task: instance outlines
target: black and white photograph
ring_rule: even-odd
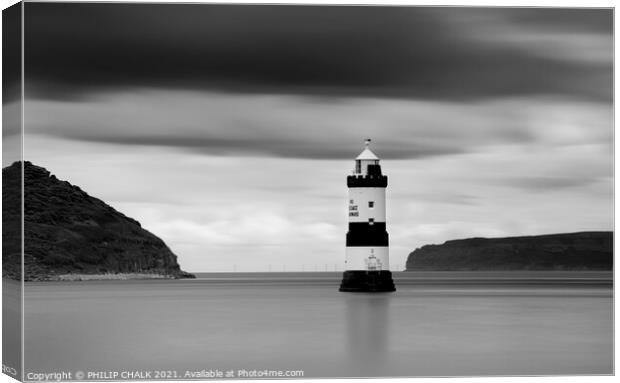
[[[213,2],[29,1],[2,4],[2,373],[22,382],[385,378],[614,376],[614,8],[593,6],[442,6],[403,4],[284,4]]]

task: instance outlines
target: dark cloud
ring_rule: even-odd
[[[613,15],[610,8],[608,9],[583,8],[579,9],[563,8],[538,8],[521,8],[515,9],[510,12],[510,18],[515,22],[522,24],[525,28],[532,27],[536,28],[541,26],[550,30],[555,30],[567,33],[594,32],[605,34],[611,34],[613,31]]]
[[[331,143],[319,142],[308,142],[280,140],[274,137],[266,137],[266,139],[237,138],[233,139],[193,137],[154,137],[133,135],[129,136],[119,136],[87,134],[78,133],[59,137],[79,141],[105,143],[126,146],[148,146],[176,148],[182,150],[211,155],[242,156],[273,156],[277,157],[325,160],[354,158],[359,153],[362,141],[360,137],[356,137],[345,142],[341,137]],[[402,142],[391,145],[382,144],[376,145],[383,158],[398,159],[424,158],[429,157],[464,153],[466,149],[453,145],[422,145],[409,142]]]
[[[362,141],[370,136],[374,141],[373,146],[383,158],[397,159],[430,157],[468,153],[489,146],[509,144],[529,144],[538,141],[536,130],[528,128],[538,112],[537,102],[510,101],[470,104],[425,101],[354,98],[333,103],[312,98],[309,103],[303,96],[290,97],[267,95],[224,95],[220,93],[160,90],[140,90],[100,98],[93,102],[34,100],[28,102],[29,116],[25,134],[52,136],[74,141],[103,143],[130,150],[128,146],[169,147],[201,154],[243,156],[266,156],[321,159],[350,158],[358,154]],[[570,105],[562,109],[567,117],[575,121],[584,120],[578,105]],[[579,134],[581,142],[594,142],[598,138]],[[587,119],[588,123],[599,123],[597,116]],[[545,110],[553,107],[549,103]]]
[[[21,3],[18,3],[2,11],[2,79],[3,104],[21,97],[20,89],[21,83],[21,33],[22,29],[21,16]]]
[[[393,7],[162,4],[94,4],[26,3],[26,96],[58,99],[67,98],[79,99],[91,93],[136,86],[204,89],[237,92],[253,92],[465,99],[534,94],[561,94],[611,101],[612,63],[604,54],[611,52],[612,11],[589,9],[512,9]],[[573,42],[578,35],[602,41],[602,59],[584,60],[560,54],[550,55],[525,39],[519,44],[506,44],[498,35],[519,39],[519,34],[533,32],[558,40],[562,53],[581,54]],[[479,29],[483,38],[471,33]]]

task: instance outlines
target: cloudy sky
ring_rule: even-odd
[[[389,179],[387,212],[393,270],[402,268],[409,252],[424,244],[474,236],[511,236],[613,228],[612,11],[608,9],[481,8],[225,5],[69,4],[26,3],[25,32],[25,158],[80,187],[142,223],[144,227],[162,238],[178,256],[183,268],[190,271],[332,270],[342,268],[347,217],[346,177],[368,136]],[[4,108],[18,108],[15,84],[6,84]],[[4,151],[18,141],[18,129],[4,126]]]

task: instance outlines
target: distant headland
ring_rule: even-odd
[[[406,265],[406,271],[426,270],[430,271],[485,270],[613,270],[613,232],[608,231],[603,232],[584,232],[530,236],[498,238],[473,238],[448,241],[440,245],[425,245],[409,254]]]
[[[59,180],[47,170],[26,161],[24,165],[24,280],[29,281],[52,280],[69,280],[104,279],[165,278],[195,278],[192,274],[182,271],[177,261],[177,257],[160,238],[142,228],[139,222],[124,215],[102,201],[89,195],[78,187],[67,182]],[[3,277],[21,280],[21,197],[21,162],[16,162],[2,170],[3,184]]]

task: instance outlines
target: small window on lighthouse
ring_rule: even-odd
[[[368,223],[369,221],[369,225],[374,225],[374,218],[369,218]]]
[[[368,204],[369,208],[374,208],[374,201],[369,201]]]

